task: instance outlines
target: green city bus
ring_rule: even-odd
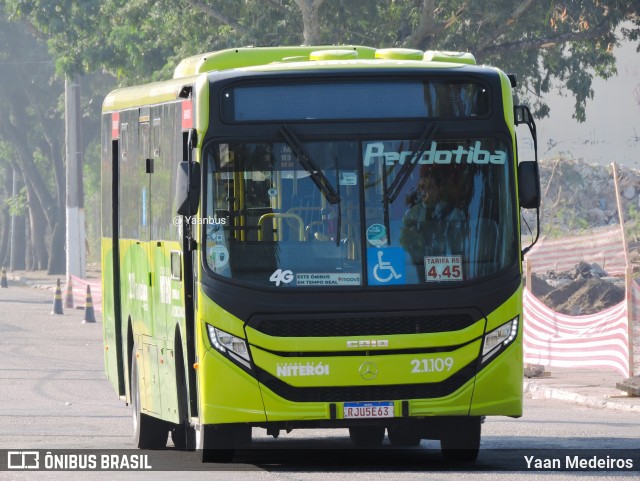
[[[361,447],[394,446],[418,446],[423,439],[439,440],[446,459],[473,461],[478,455],[482,422],[487,415],[518,417],[522,415],[522,279],[521,208],[538,210],[540,201],[537,161],[517,161],[516,125],[526,124],[535,144],[535,125],[527,107],[513,105],[514,77],[492,67],[477,65],[472,54],[353,46],[233,48],[187,58],[178,65],[172,80],[115,90],[104,100],[102,130],[102,260],[104,359],[107,376],[121,399],[133,406],[134,442],[140,448],[165,448],[170,435],[177,449],[196,450],[204,460],[229,461],[237,449],[250,445],[253,428],[263,428],[269,436],[304,428],[347,428],[353,445]]]

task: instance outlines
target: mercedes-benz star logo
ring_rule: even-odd
[[[378,369],[376,365],[371,362],[364,362],[359,368],[359,372],[361,376],[364,380],[372,380],[376,378],[378,374]]]

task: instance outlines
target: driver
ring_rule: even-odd
[[[400,243],[416,265],[423,264],[427,246],[427,241],[433,233],[434,227],[445,222],[463,221],[465,217],[461,209],[456,206],[455,198],[456,184],[455,179],[450,176],[444,176],[444,171],[438,170],[443,167],[430,166],[423,166],[416,190],[409,195],[407,201],[411,207],[404,213],[400,238]]]

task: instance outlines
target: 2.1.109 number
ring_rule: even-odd
[[[444,358],[415,359],[411,360],[412,369],[412,373],[421,373],[438,372],[449,371],[452,369],[454,362],[453,358],[449,357]]]

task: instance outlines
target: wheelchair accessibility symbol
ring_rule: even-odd
[[[405,275],[404,252],[402,249],[390,248],[370,248],[368,251],[368,259],[369,281],[369,285],[380,285],[403,284]]]
[[[391,263],[382,259],[384,254],[383,250],[378,250],[378,262],[375,266],[373,272],[374,277],[378,282],[382,283],[386,283],[393,279],[398,279],[402,277],[401,275],[396,272]]]

